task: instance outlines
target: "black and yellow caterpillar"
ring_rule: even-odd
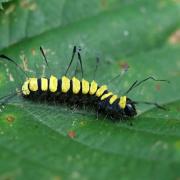
[[[83,78],[81,81],[75,77],[71,79],[65,76],[59,79],[52,75],[49,79],[44,77],[39,79],[35,78],[30,78],[23,83],[22,89],[22,93],[25,98],[34,98],[42,96],[47,99],[49,97],[54,96],[56,99],[56,101],[63,102],[69,101],[75,103],[73,104],[89,105],[95,108],[96,111],[104,113],[114,118],[121,119],[127,117],[131,117],[136,115],[136,109],[134,103],[130,99],[125,96],[118,97],[118,96],[109,91],[106,85],[99,86],[95,81],[89,82]]]
[[[0,99],[6,101],[15,96],[19,93],[21,93],[24,98],[35,100],[40,100],[44,99],[49,101],[53,100],[59,103],[64,103],[82,106],[84,105],[93,107],[97,113],[102,113],[112,118],[117,120],[124,119],[135,116],[137,114],[136,109],[136,104],[142,103],[154,105],[159,108],[164,109],[164,108],[156,103],[152,102],[140,102],[134,101],[129,98],[125,95],[119,96],[108,90],[107,84],[102,86],[98,85],[96,81],[89,82],[83,78],[80,80],[76,77],[68,78],[66,75],[73,61],[75,53],[77,53],[81,68],[82,78],[83,74],[82,62],[79,48],[78,51],[75,45],[74,47],[71,60],[64,76],[59,79],[52,75],[48,78],[44,77],[38,78],[33,77],[29,78],[25,71],[12,59],[4,55],[0,55],[0,58],[9,61],[13,63],[23,72],[27,79],[23,84],[20,92],[9,95],[1,98]],[[151,76],[141,81],[135,81],[126,92],[125,94],[127,94],[133,89],[137,87],[144,82],[150,79],[157,81],[168,81],[166,80],[157,80]],[[42,47],[40,47],[41,52],[47,65],[48,65],[46,57]]]

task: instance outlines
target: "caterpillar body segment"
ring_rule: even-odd
[[[120,118],[131,117],[136,115],[136,111],[135,106],[131,100],[125,96],[119,97],[111,92],[108,91],[108,87],[105,85],[99,86],[96,81],[90,82],[84,79],[80,80],[74,76],[71,80],[67,76],[63,76],[59,79],[51,74],[51,78],[30,78],[23,83],[22,89],[22,93],[25,98],[30,98],[37,99],[42,96],[50,101],[49,97],[54,97],[60,103],[71,103],[75,104],[91,106],[95,108],[99,112],[105,113],[111,117]]]

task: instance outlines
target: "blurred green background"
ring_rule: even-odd
[[[148,76],[153,76],[160,79],[169,79],[170,84],[149,81],[129,94],[132,99],[158,102],[168,108],[168,111],[163,111],[152,106],[141,105],[137,107],[138,115],[133,121],[133,126],[128,122],[113,123],[108,119],[101,117],[97,120],[94,112],[90,110],[73,110],[65,106],[60,106],[28,102],[19,96],[8,103],[5,107],[1,107],[0,118],[0,180],[29,179],[57,180],[66,179],[155,179],[180,179],[180,66],[180,0],[80,0],[76,1],[68,0],[0,0],[0,54],[5,54],[11,57],[26,70],[29,76],[38,76],[53,74],[59,77],[64,73],[71,56],[73,45],[81,46],[85,78],[91,81],[95,67],[95,60],[98,55],[100,59],[96,80],[100,84],[106,83],[122,71],[127,64],[130,68],[123,78],[108,83],[113,92],[122,93],[136,80],[140,80]],[[13,64],[0,61],[0,97],[20,89],[25,77]],[[46,68],[39,50],[40,45],[44,48],[48,59],[50,68]],[[76,63],[74,63],[69,75],[73,74]]]

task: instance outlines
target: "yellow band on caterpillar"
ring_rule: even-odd
[[[107,86],[105,85],[101,86],[98,90],[97,89],[96,96],[99,97],[107,90]]]
[[[106,94],[104,94],[101,98],[101,100],[103,100],[107,98],[113,94],[114,93],[110,92]]]
[[[62,77],[62,82],[61,91],[64,93],[68,92],[70,88],[70,79],[65,76]]]
[[[38,83],[37,78],[30,78],[29,81],[29,89],[32,91],[37,91],[38,89]]]
[[[57,90],[58,85],[58,81],[56,77],[52,75],[51,76],[49,82],[49,90],[52,92],[56,92]]]
[[[48,89],[48,79],[44,78],[41,78],[41,90],[43,91],[47,91]]]
[[[121,109],[124,109],[126,106],[126,101],[127,97],[125,96],[121,96],[120,98],[119,105]]]
[[[109,103],[112,104],[117,100],[118,96],[116,95],[114,95],[110,98]]]
[[[80,90],[80,82],[77,78],[73,77],[72,80],[72,90],[74,94],[78,94]]]
[[[97,84],[94,80],[91,82],[89,94],[92,95],[94,95],[96,93],[98,85]]]
[[[26,81],[25,81],[22,87],[22,91],[23,95],[29,95],[30,93],[30,91],[28,87],[29,85],[29,80],[28,80]]]
[[[83,79],[82,80],[82,94],[87,94],[89,91],[89,82]]]

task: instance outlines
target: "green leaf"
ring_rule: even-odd
[[[163,111],[152,106],[142,105],[137,106],[138,114],[132,121],[113,123],[101,115],[97,121],[95,111],[91,109],[72,109],[67,106],[28,101],[19,95],[1,108],[0,121],[0,179],[125,179],[180,179],[179,167],[180,163],[180,93],[179,65],[180,49],[178,35],[180,24],[180,6],[178,2],[167,0],[157,1],[153,0],[149,2],[142,0],[118,1],[120,0],[85,1],[81,0],[77,2],[59,0],[47,1],[39,0],[35,1],[14,1],[8,4],[4,11],[0,15],[0,32],[1,36],[0,45],[0,54],[5,54],[11,57],[26,70],[29,76],[41,77],[44,72],[47,76],[51,74],[61,77],[65,71],[71,56],[73,45],[78,45],[82,47],[82,54],[85,78],[91,81],[94,74],[96,55],[101,59],[96,76],[97,82],[101,84],[108,83],[110,89],[114,92],[122,94],[136,80],[140,80],[152,75],[159,79],[168,79],[170,84],[150,81],[133,90],[128,96],[134,100],[157,102],[164,105],[169,110]],[[0,97],[15,92],[16,88],[20,89],[25,78],[22,72],[11,63],[0,61]],[[122,71],[123,67],[128,65],[130,67],[128,72],[120,79],[108,82],[115,76]],[[45,64],[39,50],[40,45],[45,49],[49,64],[49,68],[43,68]],[[74,62],[69,74],[73,73],[77,62]]]
[[[3,8],[3,3],[6,3],[12,0],[0,0],[0,10],[4,9]]]

